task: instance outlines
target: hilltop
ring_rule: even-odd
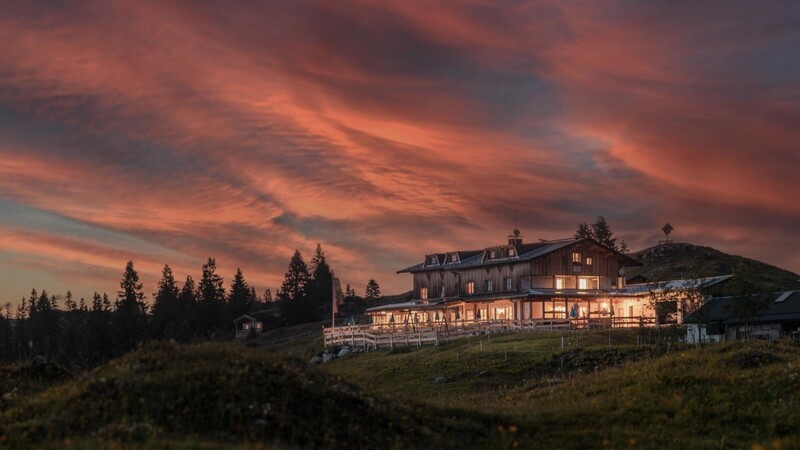
[[[649,280],[672,279],[726,275],[732,274],[735,267],[741,261],[750,269],[755,277],[762,283],[765,290],[769,292],[800,289],[800,275],[759,261],[739,256],[728,254],[707,246],[699,246],[686,243],[673,243],[651,247],[631,254],[630,256],[645,265],[641,267],[627,269],[628,280],[640,274]]]

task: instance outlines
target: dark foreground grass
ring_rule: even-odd
[[[61,372],[30,382],[17,381],[12,374],[26,374],[24,366],[6,377],[6,385],[26,393],[13,398],[2,407],[0,446],[60,448],[126,447],[143,448],[635,448],[799,448],[800,349],[795,342],[730,344],[692,348],[670,345],[637,345],[641,337],[631,330],[578,334],[517,334],[450,343],[440,347],[355,354],[318,367],[285,356],[279,346],[237,343],[184,346],[162,344],[147,346],[92,372],[65,379]],[[286,353],[307,355],[314,337],[302,336],[303,344],[288,342]]]
[[[23,448],[33,445],[52,446],[57,443],[82,446],[96,442],[118,443],[159,447],[170,442],[188,442],[187,446],[249,443],[292,448],[424,448],[432,444],[447,448],[462,447],[475,440],[492,447],[502,436],[495,431],[495,420],[454,412],[447,413],[405,402],[390,402],[362,393],[353,385],[294,360],[233,344],[211,344],[188,346],[162,344],[147,346],[90,373],[50,387],[19,400],[4,410],[0,427],[0,442],[8,446]]]

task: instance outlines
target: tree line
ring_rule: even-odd
[[[217,271],[215,258],[209,257],[197,282],[190,274],[180,285],[169,265],[165,265],[150,304],[132,260],[127,263],[121,276],[120,288],[115,297],[95,292],[87,302],[83,297],[76,301],[71,292],[67,292],[61,305],[55,295],[33,289],[28,297],[22,298],[14,312],[8,302],[0,315],[0,359],[7,361],[27,359],[39,354],[51,360],[75,366],[92,366],[130,351],[142,342],[150,340],[173,340],[180,342],[233,338],[233,320],[244,314],[261,311],[273,316],[273,327],[321,320],[331,312],[333,274],[319,243],[309,266],[305,265],[299,250],[292,257],[282,285],[274,298],[268,288],[261,298],[246,280],[241,269],[237,269],[227,290],[223,278]],[[372,299],[380,296],[378,285],[371,279],[366,291]],[[353,298],[358,298],[348,283],[345,294]]]

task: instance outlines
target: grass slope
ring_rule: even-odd
[[[475,338],[433,347],[354,354],[320,366],[311,366],[285,355],[307,355],[320,348],[318,338],[299,328],[297,342],[279,339],[184,346],[163,344],[147,346],[91,372],[66,379],[58,370],[31,382],[29,369],[19,367],[5,371],[3,390],[18,389],[0,409],[0,447],[91,447],[116,445],[164,448],[276,446],[280,448],[571,448],[799,448],[800,348],[795,342],[730,344],[692,348],[671,344],[680,328],[660,330],[621,330],[572,333],[534,333]],[[636,345],[657,339],[658,345]]]
[[[34,444],[47,446],[66,440],[86,444],[111,442],[159,446],[179,444],[212,446],[251,442],[295,448],[419,448],[434,445],[450,448],[466,445],[467,441],[452,438],[462,436],[480,440],[492,437],[492,425],[457,413],[444,415],[432,408],[421,408],[414,404],[390,403],[362,393],[353,385],[294,360],[232,343],[188,346],[160,344],[147,346],[84,375],[52,386],[18,399],[4,408],[0,430],[0,442],[11,447],[25,448]]]
[[[578,346],[560,352],[560,336],[510,335],[484,342],[482,353],[474,340],[469,346],[459,343],[401,353],[382,352],[341,359],[327,365],[325,369],[387,398],[498,416],[507,426],[497,430],[522,448],[751,448],[798,448],[800,349],[796,343],[775,343],[755,342],[693,348],[670,346],[636,346],[634,333],[611,333],[613,346],[607,346],[607,333],[580,334]]]
[[[628,269],[628,277],[640,274],[652,280],[665,279],[677,279],[682,277],[730,275],[740,260],[750,268],[755,276],[763,285],[765,290],[770,292],[800,289],[799,276],[792,272],[758,261],[724,253],[710,247],[699,246],[683,243],[654,246],[631,254],[631,257],[645,265],[641,267]]]

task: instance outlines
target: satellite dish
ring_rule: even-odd
[[[513,234],[515,237],[519,237],[520,235],[520,231],[519,229],[515,229],[513,230]]]

